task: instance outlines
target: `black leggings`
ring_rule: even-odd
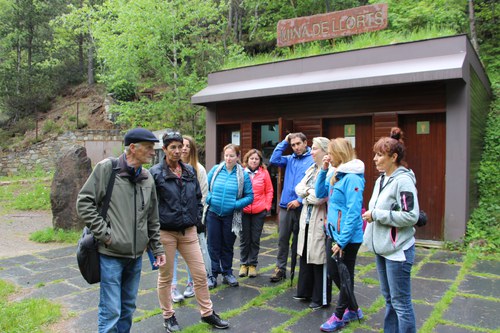
[[[332,242],[330,238],[328,238],[327,243],[327,260],[328,274],[335,284],[340,291],[338,300],[337,305],[335,311],[336,316],[340,319],[343,317],[344,312],[348,307],[348,295],[342,291],[340,278],[337,264],[335,260],[331,258],[332,253],[331,248]],[[354,271],[357,254],[360,247],[362,243],[348,243],[343,250],[343,260],[350,274],[351,280],[351,285],[353,291],[354,289]],[[356,309],[349,309],[354,311],[358,309]]]

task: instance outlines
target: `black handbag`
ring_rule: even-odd
[[[98,248],[98,242],[93,235],[88,226],[84,227],[82,235],[78,242],[76,255],[79,268],[83,278],[90,284],[94,284],[100,282],[100,264]],[[100,214],[105,220],[106,218],[112,193],[117,170],[117,159],[112,159],[112,172],[108,184],[105,197],[102,203]]]

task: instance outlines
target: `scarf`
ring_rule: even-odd
[[[231,231],[237,235],[238,235],[242,228],[242,210],[234,210],[233,215],[232,223],[232,227]],[[237,199],[241,198],[243,194],[244,182],[244,172],[243,167],[236,163],[236,171],[238,187]],[[214,183],[217,176],[225,165],[225,163],[220,163],[214,173],[210,186],[209,190],[213,188]]]

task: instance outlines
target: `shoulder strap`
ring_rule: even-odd
[[[106,195],[103,201],[100,214],[104,219],[106,219],[111,197],[113,190],[116,175],[118,170],[117,169],[118,159],[114,158],[110,158],[110,159],[112,163],[112,170],[109,181],[107,186]]]

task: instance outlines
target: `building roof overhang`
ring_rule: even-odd
[[[204,105],[217,102],[315,92],[411,83],[459,79],[466,79],[468,44],[466,36],[458,36],[371,48],[292,60],[234,69],[209,74],[208,86],[193,96],[191,100],[193,104]]]

